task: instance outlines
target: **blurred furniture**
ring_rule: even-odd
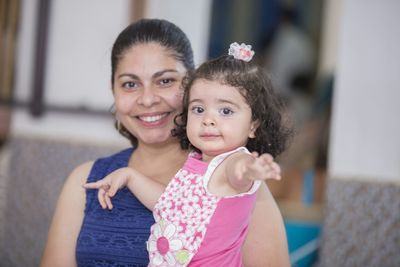
[[[76,166],[86,161],[110,154],[120,149],[116,147],[106,147],[101,145],[78,143],[80,142],[50,140],[27,137],[15,137],[10,139],[0,151],[0,240],[0,265],[9,267],[30,266],[38,266],[47,237],[47,233],[60,190],[65,179]]]

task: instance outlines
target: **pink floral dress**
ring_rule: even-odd
[[[261,182],[257,180],[248,192],[233,196],[221,197],[212,194],[206,189],[211,176],[218,165],[229,155],[239,150],[249,153],[246,148],[242,147],[235,150],[217,156],[208,164],[200,159],[201,155],[197,153],[191,153],[183,167],[170,182],[161,196],[154,208],[153,213],[156,222],[151,228],[151,234],[147,243],[150,259],[149,266],[242,266],[241,248],[247,232],[251,213],[255,203],[257,190]]]

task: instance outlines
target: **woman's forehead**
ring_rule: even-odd
[[[125,52],[123,56],[118,63],[117,72],[123,72],[127,71],[137,73],[138,74],[143,72],[148,73],[152,73],[159,72],[167,70],[175,71],[183,74],[186,72],[186,68],[184,67],[183,63],[178,60],[170,53],[163,47],[156,43],[148,43],[144,44],[138,44],[133,46]]]

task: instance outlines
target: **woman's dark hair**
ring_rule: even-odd
[[[172,55],[177,60],[183,64],[187,71],[194,69],[194,64],[193,53],[190,41],[184,32],[176,25],[168,21],[160,19],[142,19],[129,25],[119,34],[112,47],[111,60],[111,84],[114,85],[114,77],[117,66],[127,50],[133,46],[139,44],[152,43],[157,43],[166,48]],[[137,140],[122,124],[119,128],[115,122],[116,127],[121,134],[129,139],[133,145],[137,145]]]
[[[260,122],[255,134],[255,138],[249,138],[246,147],[251,151],[256,151],[261,154],[268,153],[275,157],[282,153],[287,147],[292,131],[283,116],[284,110],[284,106],[282,102],[274,91],[270,80],[262,68],[257,64],[255,59],[249,62],[233,58],[233,56],[223,56],[216,59],[205,62],[196,70],[188,73],[183,81],[184,92],[183,101],[183,111],[175,119],[175,123],[178,127],[173,130],[173,135],[179,137],[182,149],[193,148],[199,150],[190,144],[186,134],[187,117],[190,94],[190,89],[196,80],[202,79],[212,81],[216,81],[237,88],[252,110],[252,120]]]

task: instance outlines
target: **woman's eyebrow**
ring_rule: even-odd
[[[123,73],[119,75],[118,74],[117,78],[128,77],[136,80],[140,80],[138,76],[134,74],[128,73]]]
[[[153,78],[157,78],[168,72],[172,72],[177,73],[179,72],[175,69],[167,69],[165,70],[164,70],[157,72],[152,75]]]
[[[152,75],[153,78],[157,78],[163,75],[164,74],[169,72],[178,73],[178,71],[174,69],[168,69],[164,70],[157,72]],[[139,76],[136,75],[131,73],[123,73],[119,75],[118,74],[117,78],[128,77],[132,79],[139,80],[140,80]]]

